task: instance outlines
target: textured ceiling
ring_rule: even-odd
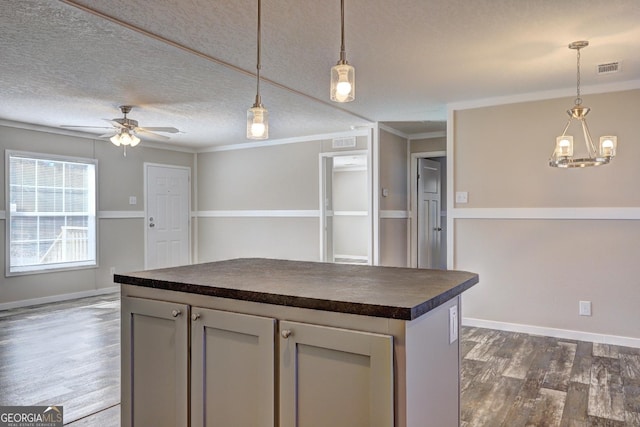
[[[340,40],[340,0],[263,0],[262,51],[262,99],[270,114],[270,138],[275,139],[345,131],[379,121],[416,133],[433,129],[433,121],[445,121],[447,103],[575,87],[575,53],[566,47],[573,40],[588,39],[591,45],[582,52],[582,85],[639,81],[640,75],[640,1],[636,0],[475,0],[346,0],[346,57],[356,68],[356,102],[336,105],[328,100],[329,69],[338,60]],[[6,2],[0,10],[0,119],[54,127],[62,125],[105,126],[104,120],[119,117],[118,105],[128,104],[136,106],[129,116],[143,126],[173,126],[182,130],[167,143],[199,149],[215,145],[244,143],[246,111],[255,101],[256,22],[257,0],[155,0],[151,2],[139,0],[22,0]],[[622,60],[622,72],[597,76],[595,64]],[[105,133],[99,129],[87,129],[96,134]]]

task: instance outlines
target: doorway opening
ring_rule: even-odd
[[[415,268],[447,269],[447,183],[446,152],[442,151],[411,154],[411,216],[410,239],[411,266]]]
[[[355,264],[371,264],[371,234],[372,223],[370,190],[370,168],[368,164],[368,155],[366,151],[352,151],[354,152],[325,153],[321,155],[321,247],[322,261],[329,262]]]

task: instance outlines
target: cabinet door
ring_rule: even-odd
[[[193,307],[191,330],[192,337],[191,374],[191,419],[193,427],[216,426],[253,427],[273,427],[275,423],[275,351],[274,347],[275,319]]]
[[[394,424],[393,340],[390,336],[291,322],[280,321],[280,427],[388,427]]]
[[[188,426],[188,305],[130,297],[122,297],[122,409],[122,426],[146,427],[151,426],[158,427],[165,426],[169,427]]]

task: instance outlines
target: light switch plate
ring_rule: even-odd
[[[458,307],[459,306],[455,305],[449,308],[449,333],[450,345],[458,340]]]
[[[132,205],[136,205],[137,203],[137,197],[135,196],[130,196],[129,199],[129,204]]]
[[[456,203],[468,203],[468,192],[464,191],[460,191],[462,192],[456,192],[455,195],[455,199]]]
[[[580,301],[579,304],[579,315],[584,316],[591,316],[591,301]]]

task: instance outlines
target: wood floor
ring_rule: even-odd
[[[461,426],[513,427],[526,426],[640,426],[640,349],[604,345],[483,329],[464,327],[461,334],[462,364],[461,395],[462,399]],[[65,424],[71,427],[119,427],[120,397],[120,306],[119,295],[103,296],[14,310],[0,311],[0,405],[63,405]]]
[[[45,405],[63,405],[64,422],[74,427],[82,426],[119,427],[120,379],[120,306],[119,295],[111,295],[95,297],[28,308],[0,311],[0,406]]]
[[[461,426],[509,427],[514,426],[640,426],[640,349],[630,348],[475,328],[463,328],[461,344],[462,353],[461,392],[462,405]]]

